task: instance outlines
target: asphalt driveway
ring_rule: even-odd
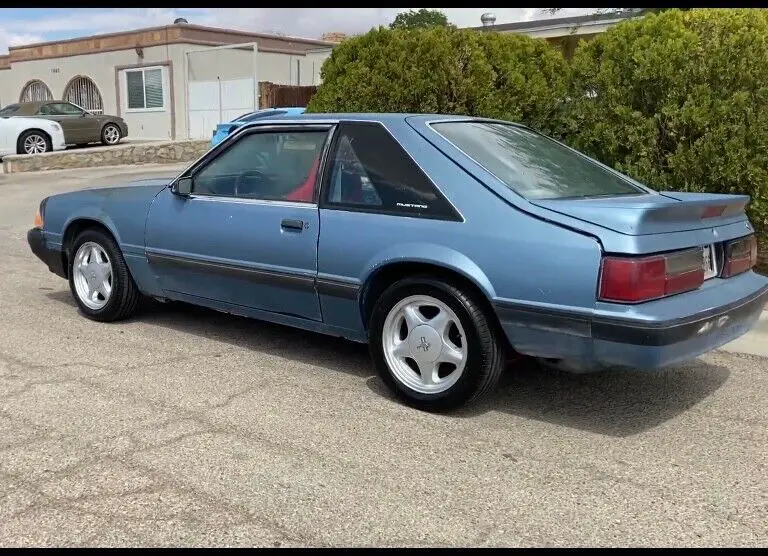
[[[361,346],[300,331],[181,306],[149,305],[138,318],[115,325],[98,324],[79,316],[65,281],[51,274],[29,251],[25,237],[40,198],[50,193],[143,177],[173,174],[178,168],[101,169],[0,176],[0,546],[209,545],[303,546],[484,546],[763,546],[768,544],[768,358],[719,352],[667,372],[572,375],[531,367],[509,371],[497,395],[484,406],[448,416],[420,413],[396,403],[383,388]]]

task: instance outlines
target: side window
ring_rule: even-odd
[[[62,112],[67,115],[74,115],[79,116],[83,114],[84,110],[73,104],[69,103],[60,103],[57,105]]]
[[[52,103],[47,105],[47,115],[60,115],[77,116],[81,115],[83,111],[77,107],[71,104],[67,103]]]
[[[328,131],[302,131],[255,132],[245,135],[218,155],[193,176],[192,193],[199,195],[234,197],[240,198],[314,203],[315,184]]]
[[[452,207],[407,153],[381,124],[364,122],[342,122],[338,128],[334,151],[329,160],[327,183],[324,187],[324,205],[333,208],[431,218],[456,219],[458,215]]]

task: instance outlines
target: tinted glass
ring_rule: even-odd
[[[588,158],[573,151],[544,136],[514,125],[484,122],[444,122],[431,124],[434,129],[494,175],[508,187],[524,197],[534,199],[576,198],[641,194],[645,192],[626,179],[602,167]]]
[[[269,200],[287,200],[299,202],[313,202],[316,176],[323,147],[327,137],[327,131],[296,131],[292,132],[268,132],[247,134],[228,147],[193,176],[193,194]]]
[[[328,183],[325,189],[325,201],[328,205],[355,210],[364,210],[413,216],[457,219],[455,211],[406,152],[383,126],[377,123],[344,122],[339,125],[337,142],[331,158]]]
[[[127,94],[127,103],[128,109],[145,109],[144,72],[141,69],[134,71],[126,71],[125,74]]]
[[[9,116],[18,111],[20,107],[19,106],[18,104],[12,104],[0,109],[0,116]]]
[[[71,115],[78,116],[83,114],[83,110],[69,103],[52,103],[43,106],[40,110],[40,114],[55,115]]]

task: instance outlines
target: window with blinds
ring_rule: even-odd
[[[127,108],[131,110],[154,109],[160,109],[164,108],[164,100],[162,68],[145,68],[147,69],[131,70],[125,72],[127,95]]]

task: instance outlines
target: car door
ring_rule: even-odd
[[[83,134],[83,138],[84,142],[102,142],[101,133],[103,125],[106,123],[107,118],[102,115],[95,114],[82,109],[75,105],[69,105],[73,108],[82,112]]]
[[[170,298],[205,304],[220,302],[320,321],[321,313],[315,287],[319,225],[316,180],[332,127],[328,125],[272,126],[248,128],[232,143],[215,150],[183,174],[182,178],[189,178],[189,193],[183,194],[176,187],[164,189],[155,200],[149,212],[146,225],[146,249],[148,258],[162,288]]]
[[[89,126],[92,125],[95,118],[88,118],[85,111],[70,103],[62,102],[55,102],[41,106],[40,113],[48,119],[52,119],[60,123],[64,132],[66,144],[86,143],[93,140],[92,135],[89,131]]]

